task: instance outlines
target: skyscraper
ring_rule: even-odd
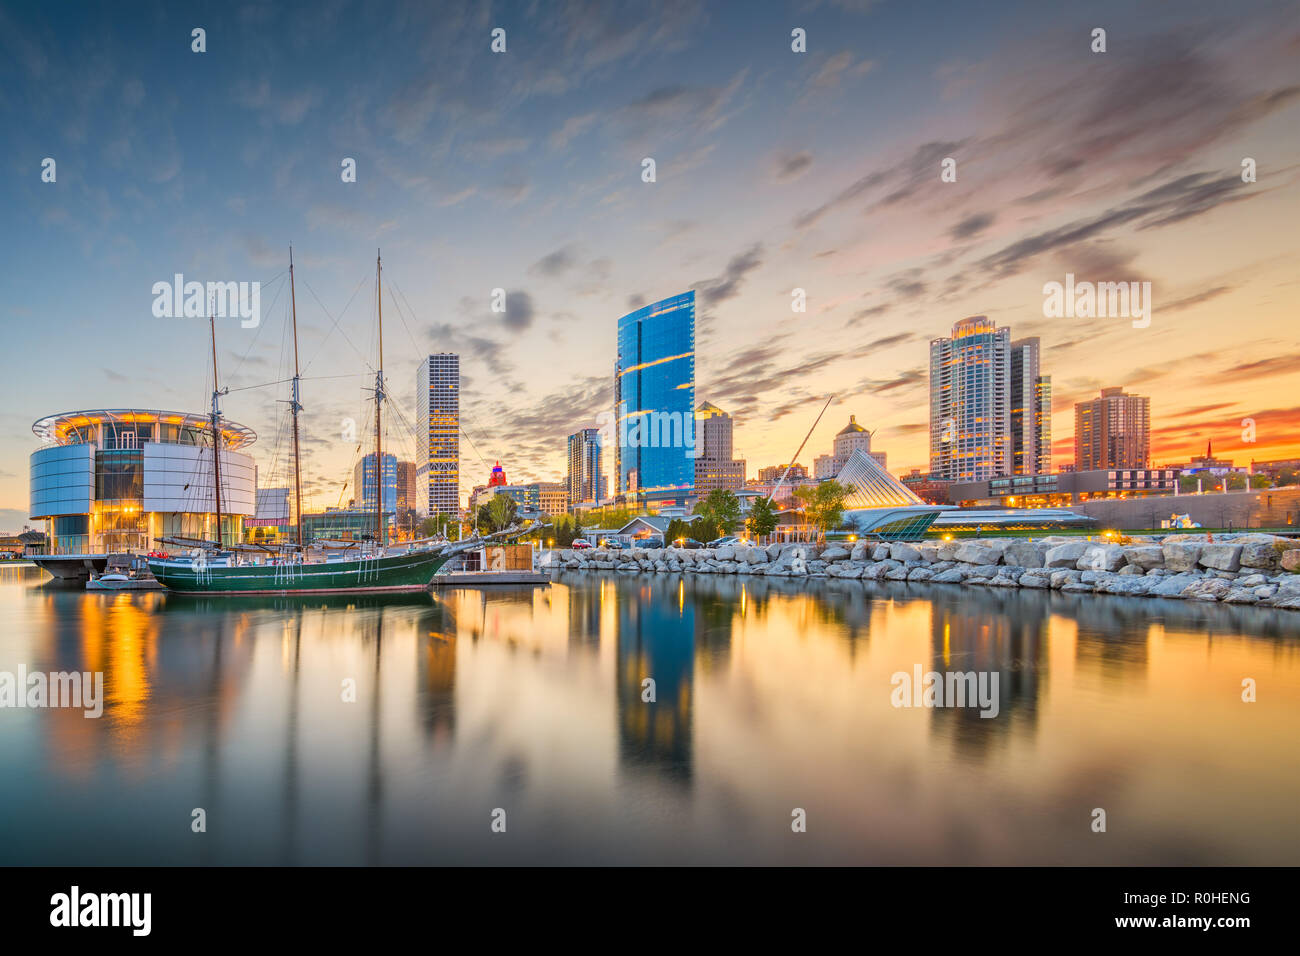
[[[414,462],[404,461],[397,461],[397,481],[396,504],[399,512],[414,509],[416,504],[416,467]]]
[[[1051,470],[1051,378],[1040,374],[1040,341],[1037,336],[1010,342],[1010,399],[1011,475],[1048,474]]]
[[[358,507],[371,511],[376,507],[375,454],[371,452],[363,456],[356,464],[354,470],[354,494]],[[395,455],[384,453],[383,458],[383,509],[385,513],[392,513],[398,510],[398,463]]]
[[[702,496],[715,489],[738,491],[745,486],[746,461],[734,459],[733,420],[726,412],[709,402],[702,402],[695,412],[695,434],[700,454],[694,462],[694,481],[696,494]]]
[[[457,516],[460,509],[459,486],[459,355],[452,353],[429,354],[421,363],[417,372],[416,393],[417,420],[416,425],[417,455],[416,467],[417,493],[416,510],[423,515],[447,514]]]
[[[585,503],[597,503],[602,495],[602,453],[599,428],[586,428],[568,436],[566,485],[570,507]]]
[[[1077,471],[1120,468],[1141,469],[1148,467],[1150,452],[1149,397],[1125,394],[1121,387],[1103,388],[1098,398],[1075,404],[1075,467]]]
[[[650,304],[626,315],[618,320],[615,401],[617,472],[615,476],[617,493],[634,503],[671,501],[682,505],[694,490],[695,296],[694,290]]]
[[[930,474],[936,479],[977,481],[1012,473],[1010,335],[1009,328],[999,328],[985,316],[974,316],[955,323],[951,337],[930,341]]]

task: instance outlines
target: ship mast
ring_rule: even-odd
[[[213,366],[213,382],[212,409],[210,418],[213,437],[213,449],[216,528],[216,539],[218,550],[223,545],[221,523],[222,517],[220,460],[221,442],[219,421],[221,416],[219,402],[221,392],[219,388],[217,365],[217,354],[215,342],[215,327],[214,316],[210,315],[210,326]]]
[[[291,403],[293,440],[294,484],[295,482],[295,523],[298,547],[302,549],[304,541],[301,514],[301,501],[302,489],[300,467],[299,414],[301,410],[299,386],[300,378],[298,345],[296,325],[296,299],[294,287],[294,271],[291,247],[289,253],[290,260],[289,273],[291,288],[291,301],[294,355],[294,376],[292,380]]]
[[[375,480],[376,488],[376,548],[382,548],[384,544],[385,530],[383,519],[382,430],[381,408],[384,397],[383,372],[382,323],[381,259],[377,249],[376,282],[378,330],[378,370],[376,376],[375,396],[376,404]]]

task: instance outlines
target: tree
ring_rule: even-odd
[[[694,538],[696,533],[696,529],[693,524],[674,517],[669,523],[664,535],[666,545],[673,546],[679,539]]]
[[[740,524],[740,503],[734,492],[727,489],[714,489],[695,506],[695,514],[702,516],[702,520],[708,520],[710,528],[716,532],[700,539],[708,540],[721,535],[730,533]],[[698,519],[695,527],[704,535]]]
[[[822,543],[828,530],[839,525],[843,517],[844,505],[849,490],[835,480],[826,480],[814,486],[804,486],[795,490],[794,494],[803,504],[806,519],[808,523],[817,533],[817,541]]]
[[[433,537],[440,534],[447,535],[450,527],[456,520],[450,515],[445,513],[437,513],[422,520],[420,527],[420,532],[423,537]]]
[[[755,499],[751,507],[747,527],[750,533],[757,538],[763,538],[773,533],[778,523],[777,513],[770,500],[766,498]]]
[[[486,505],[488,519],[492,531],[502,531],[509,527],[514,521],[517,510],[517,503],[507,495],[497,493]]]

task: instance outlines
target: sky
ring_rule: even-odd
[[[428,351],[462,354],[462,496],[500,460],[512,482],[562,479],[566,436],[611,406],[616,319],[640,305],[694,288],[698,296],[696,396],[731,412],[749,472],[788,460],[829,395],[836,396],[800,458],[809,466],[853,413],[897,472],[928,464],[928,342],[968,315],[987,314],[1018,337],[1039,336],[1053,386],[1055,463],[1072,461],[1073,404],[1113,385],[1151,397],[1153,464],[1181,463],[1207,446],[1239,463],[1300,455],[1300,270],[1300,22],[1294,2],[944,3],[858,0],[752,3],[655,2],[387,3],[322,0],[312,3],[0,4],[1,324],[9,366],[0,407],[0,531],[25,522],[33,421],[61,411],[125,406],[206,412],[212,384],[207,321],[154,316],[152,286],[181,272],[190,281],[261,281],[261,323],[216,322],[225,415],[256,430],[261,485],[287,484],[288,249],[293,246],[303,387],[306,507],[346,504],[375,368],[375,255],[383,249],[387,449],[414,458],[415,368]],[[1152,321],[1045,316],[1043,285],[1075,280],[1151,282]],[[807,311],[792,311],[792,289],[806,290]],[[507,290],[507,311],[491,311],[495,288]],[[791,50],[793,29],[806,31],[806,53]],[[344,158],[356,160],[356,182],[341,179]],[[940,178],[945,158],[956,160],[956,182]],[[505,53],[490,49],[495,28],[505,30]],[[1255,160],[1255,182],[1242,181],[1243,158]],[[42,181],[43,159],[55,159],[55,182]],[[655,159],[655,182],[642,181],[643,159]],[[193,52],[193,28],[205,30],[206,51]],[[1106,52],[1093,52],[1096,27],[1105,29]]]

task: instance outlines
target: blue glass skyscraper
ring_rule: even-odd
[[[615,385],[615,415],[617,427],[616,473],[617,493],[636,503],[683,502],[693,492],[696,439],[694,432],[695,379],[695,292],[691,291],[647,305],[618,319]]]

